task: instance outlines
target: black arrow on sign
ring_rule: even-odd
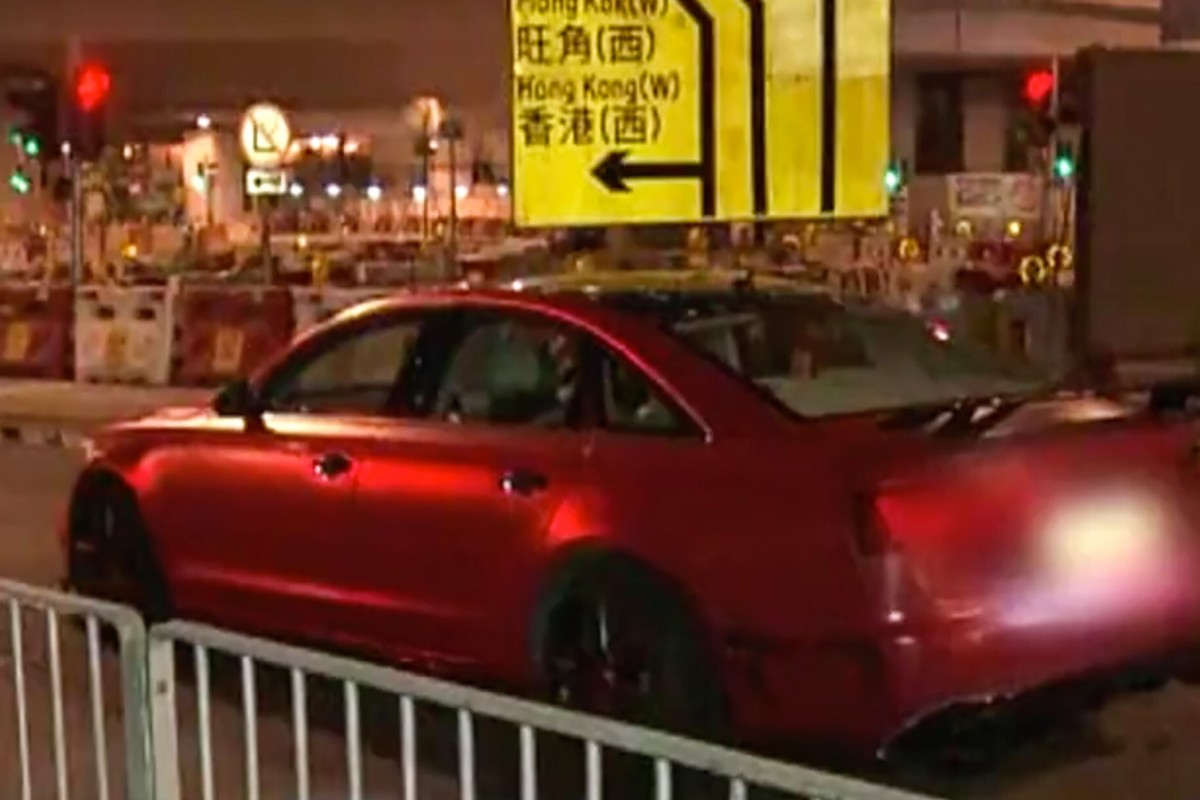
[[[592,170],[592,175],[612,193],[626,193],[631,191],[628,180],[641,180],[703,179],[705,175],[704,165],[698,162],[628,162],[629,151],[610,151]]]
[[[611,192],[623,193],[631,191],[626,180],[663,180],[696,179],[700,181],[702,218],[711,218],[716,216],[716,186],[715,29],[713,19],[700,0],[678,0],[679,5],[696,24],[699,43],[699,132],[700,156],[698,162],[657,162],[627,163],[628,151],[610,151],[592,170],[592,175]]]
[[[761,218],[767,214],[769,202],[768,190],[766,97],[767,91],[765,28],[766,24],[763,0],[743,0],[749,13],[750,23],[750,78],[753,211],[756,217]]]
[[[822,0],[822,102],[821,119],[822,145],[820,207],[822,213],[833,213],[836,208],[836,163],[837,151],[836,140],[838,124],[838,73],[838,36],[837,19],[838,5],[836,0]]]

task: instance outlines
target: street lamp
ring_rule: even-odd
[[[211,129],[213,122],[211,117],[206,114],[199,114],[196,119],[196,126],[198,129],[207,131]]]

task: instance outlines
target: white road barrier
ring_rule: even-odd
[[[75,305],[75,368],[77,380],[88,382],[157,385],[169,385],[174,335],[174,303],[169,289],[156,287],[85,287],[77,290]]]
[[[574,800],[717,797],[744,800],[758,793],[816,800],[923,800],[916,794],[775,761],[689,739],[305,649],[287,646],[188,622],[174,622],[145,630],[134,611],[0,580],[0,605],[7,605],[10,653],[0,653],[0,676],[11,671],[11,694],[0,689],[0,796],[21,798],[164,800],[242,796],[248,800],[400,797],[404,800],[479,800],[483,798]],[[106,670],[101,633],[115,630],[119,644],[118,668]],[[41,616],[45,656],[40,655],[27,618]],[[121,713],[115,715],[103,689],[120,692]],[[63,644],[71,632],[83,637],[80,653]],[[68,616],[83,620],[83,633],[59,622]],[[381,731],[394,738],[380,745]]]
[[[301,334],[310,328],[327,320],[338,313],[359,303],[384,296],[397,290],[381,289],[346,289],[301,287],[292,290],[296,334]]]

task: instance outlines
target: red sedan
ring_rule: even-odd
[[[175,615],[341,649],[444,675],[551,697],[574,707],[737,740],[816,741],[876,751],[947,723],[952,729],[1060,685],[1108,687],[1130,675],[1171,677],[1200,645],[1196,451],[1191,427],[1094,399],[1056,395],[902,314],[844,306],[793,284],[718,274],[577,276],[513,286],[513,291],[416,293],[358,307],[305,336],[259,375],[224,389],[209,408],[173,409],[104,430],[90,444],[90,460],[72,494],[66,535],[70,583],[79,590],[135,603],[152,619]]]

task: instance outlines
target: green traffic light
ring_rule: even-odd
[[[29,179],[22,173],[18,171],[11,174],[9,180],[9,185],[13,190],[19,194],[27,194],[32,190],[32,185]]]
[[[900,191],[900,170],[893,167],[883,174],[883,186],[887,188],[888,192],[894,193]]]
[[[35,138],[31,137],[24,140],[22,147],[26,155],[30,157],[37,157],[41,152],[41,147],[40,142]]]
[[[23,148],[24,137],[19,129],[13,128],[9,130],[7,138],[8,143],[19,148]]]
[[[1059,155],[1054,162],[1054,172],[1057,178],[1061,180],[1068,180],[1074,176],[1075,172],[1075,165],[1074,161],[1071,157],[1064,155]]]

